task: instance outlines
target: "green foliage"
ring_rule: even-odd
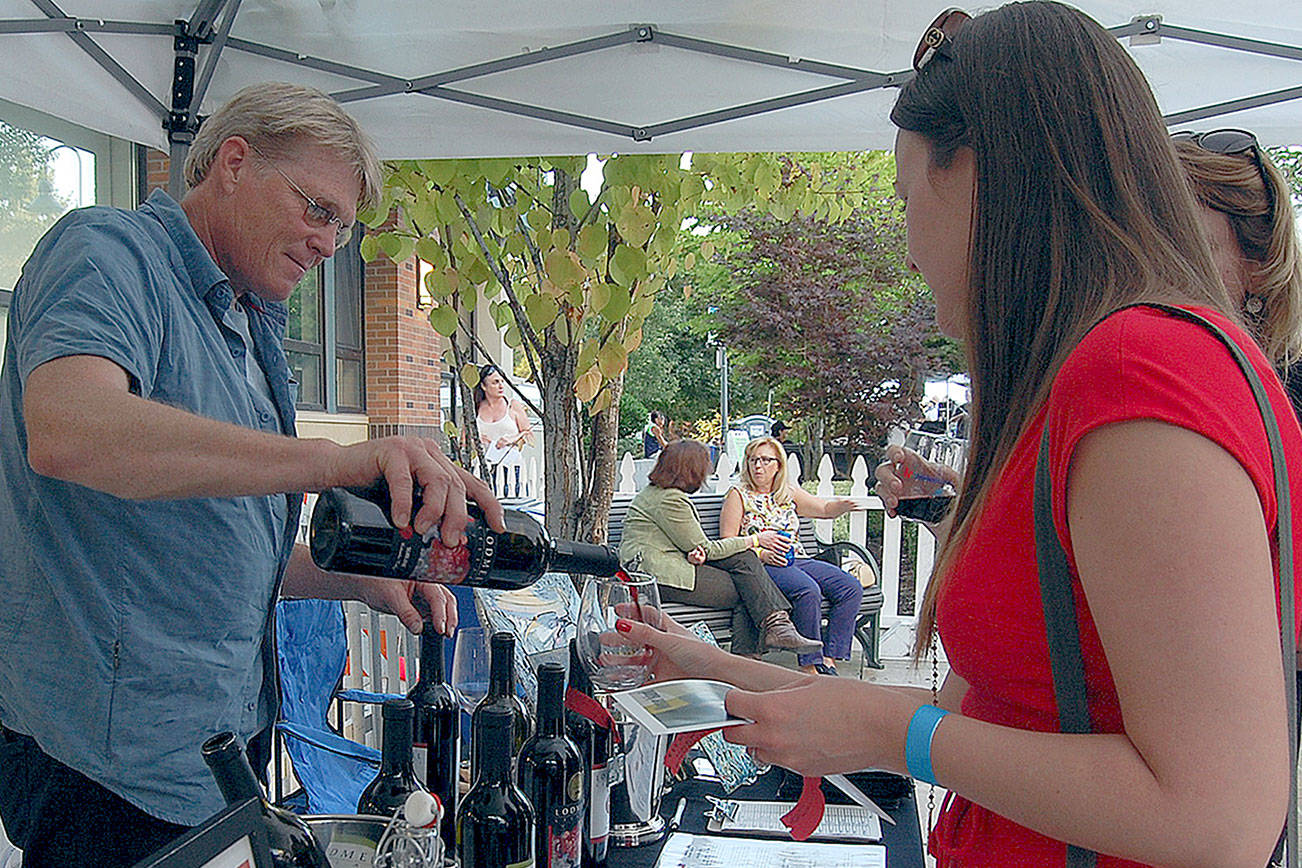
[[[61,215],[36,214],[29,212],[26,207],[38,194],[40,180],[47,176],[48,148],[36,133],[0,122],[0,289],[11,289],[17,280],[22,266],[38,240]]]

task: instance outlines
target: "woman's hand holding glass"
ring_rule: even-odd
[[[959,472],[945,464],[927,460],[913,450],[897,445],[889,445],[886,449],[886,460],[879,464],[875,471],[876,482],[875,491],[890,515],[894,516],[900,500],[934,495],[947,486],[956,487],[960,481]]]
[[[634,572],[628,581],[618,578],[589,578],[585,583],[581,597],[577,628],[579,656],[594,685],[606,691],[625,690],[641,685],[651,678],[653,651],[649,646],[629,640],[623,633],[616,630],[616,622],[621,619],[658,628],[662,622],[658,586],[653,577]]]
[[[786,552],[792,547],[791,540],[776,530],[766,529],[757,534],[758,545],[762,549],[782,557],[784,564]]]

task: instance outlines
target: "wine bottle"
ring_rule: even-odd
[[[304,822],[289,811],[273,806],[267,799],[246,757],[243,744],[233,732],[225,731],[214,736],[202,743],[201,752],[227,804],[233,806],[255,798],[261,806],[262,819],[275,868],[330,868],[325,852]]]
[[[460,747],[460,726],[461,716],[457,696],[446,680],[442,637],[430,621],[425,621],[420,638],[420,662],[419,679],[407,696],[414,706],[413,760],[417,778],[441,801],[447,818],[441,829],[445,852],[449,854],[455,853],[455,817],[457,808]]]
[[[510,711],[501,707],[486,708],[472,723],[472,742],[483,746],[474,785],[462,800],[456,821],[458,848],[462,868],[533,868],[534,818],[531,806],[512,778],[510,745],[515,721]]]
[[[529,586],[548,571],[611,577],[619,567],[617,556],[606,546],[551,539],[538,520],[520,511],[505,509],[505,532],[499,533],[489,528],[477,503],[466,504],[472,520],[466,529],[466,545],[449,549],[436,538],[424,539],[409,528],[394,528],[390,520],[390,504],[387,483],[382,479],[366,487],[330,489],[320,494],[312,514],[310,547],[314,563],[326,570],[440,583],[512,590]],[[420,508],[420,497],[414,497],[412,515]]]
[[[545,663],[538,668],[537,728],[534,735],[522,748],[518,761],[517,780],[535,811],[535,857],[538,868],[579,868],[583,850],[581,833],[585,808],[583,788],[583,760],[577,747],[566,735],[563,704],[566,686],[565,668],[557,663]]]
[[[613,729],[594,722],[579,712],[566,708],[566,732],[579,749],[584,761],[584,794],[586,807],[583,825],[583,868],[604,868],[608,854],[611,790],[610,786],[609,763],[613,748]],[[578,656],[576,640],[570,639],[569,691],[592,698],[593,690],[589,677]]]
[[[513,763],[531,732],[531,723],[527,707],[516,692],[514,666],[515,638],[510,632],[495,632],[490,639],[490,671],[488,692],[472,714],[472,733],[478,730],[479,723],[488,709],[499,708],[508,711],[513,717],[512,737],[509,747]],[[478,775],[482,742],[472,738],[471,750],[472,764],[472,779]]]
[[[418,790],[424,790],[414,771],[412,750],[414,707],[412,701],[403,698],[385,700],[382,707],[382,743],[381,764],[379,772],[363,791],[359,799],[357,811],[361,814],[391,818],[404,806],[409,795]]]

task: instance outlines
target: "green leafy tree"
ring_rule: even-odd
[[[49,151],[38,134],[0,121],[0,288],[11,289],[19,276],[22,265],[39,239],[60,215],[30,213],[26,206],[38,195],[40,179],[46,177]]]
[[[863,202],[861,179],[852,172],[805,168],[790,156],[763,154],[697,155],[686,168],[678,155],[618,155],[605,159],[601,188],[592,202],[577,182],[586,162],[582,157],[397,162],[388,166],[383,206],[363,221],[385,228],[363,240],[362,256],[406,261],[413,253],[432,265],[425,284],[434,302],[429,321],[437,331],[452,338],[449,361],[460,371],[464,397],[475,382],[472,337],[465,317],[483,297],[507,344],[521,352],[542,395],[541,415],[549,445],[543,469],[548,530],[561,537],[601,538],[614,484],[620,401],[630,355],[642,344],[644,327],[660,292],[690,260],[677,249],[683,219],[703,211],[728,213],[752,204],[785,219],[801,211],[839,220]],[[452,431],[469,455],[479,449],[473,414],[467,414],[466,431]]]

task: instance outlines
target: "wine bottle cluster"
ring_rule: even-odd
[[[442,638],[428,620],[422,630],[419,678],[406,697],[387,700],[382,707],[382,750],[380,771],[361,793],[356,812],[390,819],[400,812],[412,793],[425,790],[436,795],[446,809],[440,830],[446,865],[454,854],[463,868],[605,868],[610,820],[610,783],[607,771],[613,748],[611,728],[593,712],[592,689],[571,641],[568,685],[565,667],[558,663],[544,663],[537,670],[536,729],[516,689],[514,674],[515,638],[508,632],[495,633],[490,639],[490,683],[488,693],[471,714],[472,787],[459,801],[457,788],[461,753],[459,696],[446,680]],[[254,797],[261,805],[276,868],[329,868],[325,854],[301,818],[268,803],[236,736],[228,731],[208,740],[201,749],[225,799],[233,806]]]

